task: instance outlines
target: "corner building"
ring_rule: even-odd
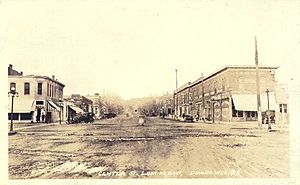
[[[194,117],[198,114],[200,119],[220,121],[252,121],[257,120],[257,106],[256,83],[256,70],[255,66],[225,66],[225,67],[204,78],[200,78],[192,83],[188,83],[179,88],[174,94],[175,100],[176,117],[179,118],[183,116],[183,114],[190,114]],[[279,67],[261,66],[259,68],[261,108],[263,112],[268,109],[267,105],[268,100],[266,91],[269,90],[269,107],[273,116],[275,115],[275,112],[279,110],[279,106],[276,100],[276,90],[275,70]]]
[[[58,100],[63,97],[63,89],[65,85],[55,79],[55,75],[51,78],[47,76],[33,75],[29,75],[23,76],[23,73],[13,73],[10,71],[16,71],[12,69],[12,65],[10,65],[8,75],[8,92],[10,91],[11,87],[15,87],[18,96],[14,98],[13,116],[13,120],[20,122],[46,122],[50,123],[53,122],[57,122],[59,119],[60,108],[58,104]],[[8,104],[8,120],[10,120],[11,112],[11,97],[9,97]]]

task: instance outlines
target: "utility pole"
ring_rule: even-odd
[[[257,44],[256,35],[255,37],[255,57],[256,73],[256,85],[257,101],[257,109],[258,127],[260,127],[261,129],[262,125],[262,117],[261,106],[260,91],[260,87],[259,72],[258,57]]]
[[[201,77],[202,79],[201,83],[202,87],[202,110],[203,108],[202,113],[203,121],[205,124],[205,102],[204,93],[205,95],[204,90],[204,83],[203,85],[204,81],[203,78],[204,80],[203,73],[201,73]]]
[[[267,109],[268,113],[267,111],[268,123],[268,130],[271,130],[272,129],[271,126],[270,114],[269,99],[269,91],[270,93],[269,89],[266,90],[267,96],[267,103],[268,111]]]
[[[223,103],[222,99],[222,95],[224,91],[225,87],[224,82],[224,78],[222,78],[222,90],[220,96],[220,113],[221,111],[220,116],[220,121],[222,121],[222,112],[223,114],[222,110],[223,112],[222,107],[222,103]]]
[[[177,119],[178,104],[178,84],[177,73],[177,69],[175,69],[176,81],[176,91],[175,89],[176,95],[176,100],[175,105],[176,103],[175,110],[175,119]],[[174,97],[175,99],[175,96]]]

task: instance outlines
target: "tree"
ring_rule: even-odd
[[[110,92],[109,93],[105,92],[106,93],[103,93],[101,100],[101,105],[103,113],[105,112],[112,113],[120,114],[124,113],[124,101],[121,97],[114,93]]]

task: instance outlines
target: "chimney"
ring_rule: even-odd
[[[20,75],[23,76],[23,71],[22,72],[21,70]]]
[[[55,80],[55,75],[52,75],[52,79]]]
[[[8,69],[8,75],[12,75],[12,66],[13,68],[12,64],[9,64]]]

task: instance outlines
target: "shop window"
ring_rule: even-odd
[[[19,113],[13,113],[13,120],[18,120],[19,118]],[[11,113],[8,113],[8,120],[11,120]]]
[[[21,113],[20,115],[20,119],[23,120],[31,120],[31,113]]]
[[[243,111],[237,111],[237,116],[239,117],[243,117]]]

